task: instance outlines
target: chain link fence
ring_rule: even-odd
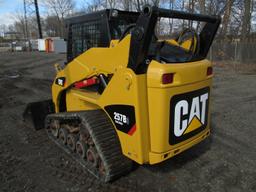
[[[254,41],[248,42],[250,41],[244,42],[235,41],[233,42],[224,42],[226,41],[221,42],[217,41],[219,42],[214,42],[209,52],[208,58],[212,61],[217,61],[215,62],[224,61],[230,61],[234,64],[254,64],[254,62],[256,66],[256,42]]]

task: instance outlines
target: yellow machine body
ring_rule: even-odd
[[[203,105],[198,108],[200,101],[206,101],[206,97],[198,96],[193,93],[194,91],[207,89],[207,100],[210,100],[210,93],[212,81],[212,74],[207,75],[207,71],[211,64],[208,60],[203,60],[189,63],[165,64],[160,63],[155,60],[150,61],[146,74],[135,74],[134,71],[127,67],[131,37],[129,34],[120,42],[116,41],[112,41],[109,48],[92,48],[77,57],[72,61],[62,70],[58,71],[55,82],[62,78],[66,79],[62,86],[55,83],[52,86],[52,96],[56,112],[60,112],[60,103],[63,98],[66,105],[66,111],[81,111],[99,109],[104,110],[107,115],[106,107],[110,105],[128,105],[134,107],[136,123],[130,135],[117,129],[116,130],[121,146],[124,155],[140,164],[148,163],[153,164],[161,162],[189,148],[203,140],[209,135],[209,128],[210,120],[209,113],[210,109],[204,105],[205,112],[202,116]],[[74,87],[74,83],[96,76],[102,74],[114,74],[102,94],[96,92],[83,89],[78,89]],[[173,142],[170,136],[170,127],[174,119],[170,114],[174,107],[179,117],[175,117],[176,120],[180,120],[181,123],[175,124],[177,132],[176,136],[185,137],[176,144],[169,144]],[[187,93],[192,93],[191,101],[178,102],[179,106],[171,107],[172,100]],[[164,74],[173,74],[173,81],[167,84],[163,84],[162,79]],[[187,134],[203,127],[204,128],[186,139]],[[207,119],[204,126],[199,118]],[[191,121],[190,113],[194,114]],[[115,124],[112,119],[114,128],[116,128]],[[193,101],[197,101],[196,105]]]

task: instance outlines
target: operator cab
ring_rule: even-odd
[[[100,11],[96,12],[72,17],[66,19],[66,23],[68,31],[68,35],[67,58],[68,62],[72,61],[73,59],[89,49],[93,47],[109,47],[111,40],[115,40],[120,39],[122,35],[129,25],[135,24],[139,16],[140,12],[132,12],[122,11],[114,9],[107,9]]]
[[[66,22],[68,30],[68,49],[67,53],[68,61],[69,62],[87,50],[93,47],[109,47],[111,40],[121,40],[134,29],[135,26],[140,13],[136,12],[132,12],[122,11],[114,9],[109,9],[101,11],[68,18]],[[149,53],[148,55],[148,59],[154,59],[169,63],[174,62],[183,62],[187,60],[191,57],[193,50],[198,50],[198,34],[192,29],[186,28],[188,29],[183,30],[178,37],[171,41],[161,40],[164,37],[158,34],[159,30],[155,29],[152,40]],[[191,41],[192,38],[191,46],[189,48],[185,48],[181,46],[187,40]],[[161,23],[159,19],[159,24],[155,25],[158,26],[158,28]]]
[[[183,18],[183,22],[178,18],[179,23],[173,23],[173,19],[166,15],[160,16],[151,16],[147,17],[147,12],[142,15],[138,12],[130,12],[113,9],[108,9],[100,11],[68,18],[66,21],[68,29],[67,61],[69,62],[84,52],[93,47],[109,47],[112,40],[119,40],[119,42],[129,34],[131,34],[130,57],[135,55],[138,59],[144,57],[143,61],[139,61],[136,65],[144,65],[139,69],[143,74],[147,69],[146,63],[150,63],[151,60],[155,60],[161,63],[182,63],[202,60],[206,57],[216,31],[216,25],[210,22],[211,19],[205,18],[193,22],[192,20],[197,19],[197,15],[195,18]],[[173,30],[169,28],[176,27],[179,31],[174,38],[172,35]],[[143,40],[143,43],[141,40],[137,41],[136,39],[139,34]],[[134,47],[140,47],[141,50],[134,50]],[[138,32],[138,28],[139,28],[145,32]],[[129,61],[135,62],[135,60],[133,59]],[[148,23],[150,17],[150,26]],[[140,54],[144,56],[137,56]],[[135,65],[130,63],[128,65]]]

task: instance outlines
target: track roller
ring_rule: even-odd
[[[73,151],[77,150],[76,149],[76,144],[78,140],[78,138],[79,138],[77,134],[73,134],[71,133],[67,135],[67,146]]]
[[[60,128],[59,131],[59,138],[62,144],[66,145],[67,143],[67,139],[68,133],[67,129],[63,128]]]
[[[77,141],[76,144],[76,151],[80,158],[85,159],[86,159],[86,155],[88,148],[87,144],[85,142],[81,141]]]
[[[87,151],[86,155],[87,157],[88,162],[90,162],[94,167],[98,167],[99,160],[99,156],[95,148],[94,147],[90,147]]]

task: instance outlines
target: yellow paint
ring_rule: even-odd
[[[185,41],[184,41],[180,46],[185,49],[189,51],[192,45],[192,39],[190,39]],[[196,47],[194,45],[194,50],[193,50],[194,52]]]
[[[208,137],[210,133],[210,130],[208,129],[204,131],[203,132],[198,134],[197,136],[192,138],[188,143],[184,143],[184,144],[177,147],[173,149],[163,153],[158,153],[150,152],[149,155],[149,160],[150,158],[149,164],[155,164],[161,162],[170,158],[174,156],[179,154],[184,151],[199,143]]]
[[[170,40],[164,40],[168,43],[174,45],[179,46],[178,42],[177,41],[173,39],[168,39]]]
[[[136,131],[132,136],[116,130],[122,149],[123,154],[133,160],[140,164],[147,163],[153,164],[158,163],[179,153],[173,153],[177,149],[184,150],[189,148],[202,140],[201,136],[209,130],[209,126],[210,118],[208,118],[208,124],[206,129],[201,133],[172,147],[169,143],[169,129],[170,99],[175,95],[192,91],[206,87],[211,87],[212,76],[208,77],[206,75],[207,67],[211,66],[210,62],[205,60],[189,63],[183,63],[162,64],[152,60],[149,66],[146,74],[137,75],[131,69],[127,68],[129,54],[130,38],[129,34],[120,42],[112,40],[110,48],[92,48],[82,54],[69,63],[64,69],[58,72],[56,78],[65,76],[66,80],[65,86],[62,87],[53,83],[52,88],[52,96],[55,107],[57,113],[60,109],[59,106],[62,98],[66,98],[64,101],[67,107],[67,111],[78,111],[98,109],[104,110],[105,106],[117,104],[130,105],[135,106],[136,126]],[[87,90],[75,89],[73,84],[87,78],[98,75],[103,73],[104,75],[113,74],[111,79],[106,88],[102,94]],[[174,82],[171,84],[162,84],[162,75],[166,73],[174,73]],[[162,157],[168,152],[167,158]],[[66,97],[61,96],[66,94]]]
[[[195,116],[192,120],[191,122],[183,134],[186,134],[195,130],[201,127],[202,125],[201,121]]]
[[[148,99],[150,140],[150,144],[151,152],[156,153],[161,153],[172,150],[183,145],[187,143],[191,143],[193,138],[184,141],[173,146],[169,144],[169,125],[170,111],[169,107],[171,98],[175,95],[189,92],[200,89],[206,87],[211,87],[212,81],[212,76],[207,77],[207,68],[212,64],[206,60],[196,62],[190,63],[168,64],[163,65],[153,60],[150,64],[147,73]],[[172,84],[162,84],[161,81],[162,74],[166,73],[174,73],[174,79]],[[209,129],[210,118],[208,116],[208,124],[206,129]]]
[[[191,49],[192,43],[194,39],[194,45],[195,43],[194,49],[191,51],[195,51],[196,49],[197,44],[197,40],[196,37],[191,37],[193,38],[188,39],[182,43],[180,45],[176,40],[172,39],[164,40],[168,43],[176,46],[179,46],[188,51]]]

